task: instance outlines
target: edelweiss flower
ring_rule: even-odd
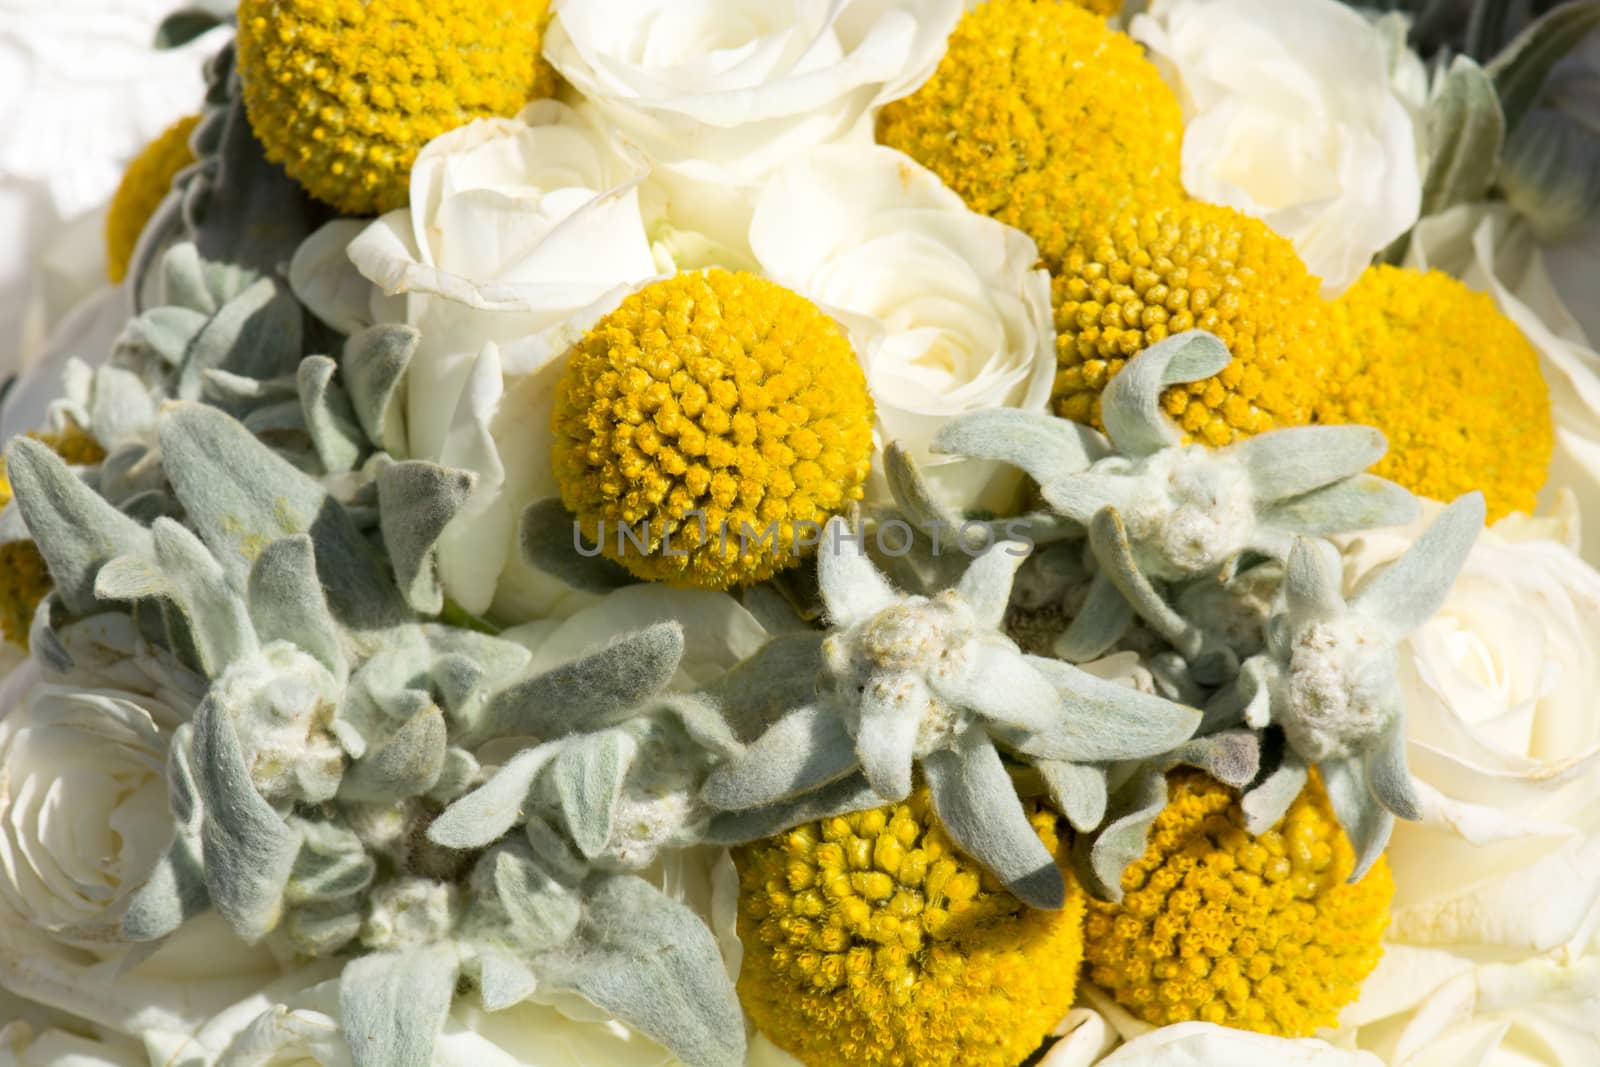
[[[822,815],[904,800],[913,788],[913,767],[920,768],[932,794],[934,810],[957,845],[996,874],[1016,896],[1035,907],[1060,908],[1065,888],[1060,873],[1028,821],[1000,756],[1000,747],[1038,762],[1053,786],[1080,787],[1080,776],[1063,767],[1163,753],[1188,737],[1199,721],[1192,710],[1086,674],[1058,661],[1023,654],[1000,631],[1013,575],[1026,552],[1020,544],[1004,541],[974,560],[956,586],[931,597],[898,595],[858,547],[844,548],[847,526],[836,518],[824,529],[818,576],[832,628],[826,636],[808,634],[775,642],[708,691],[734,719],[804,689],[808,672],[817,679],[808,701],[782,717],[708,777],[702,797],[727,813],[711,823],[714,840],[747,841]],[[783,664],[785,669],[763,668],[763,655]],[[1064,810],[1078,805],[1057,797]]]

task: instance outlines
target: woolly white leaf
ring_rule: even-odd
[[[1014,894],[1030,907],[1059,910],[1065,898],[1065,882],[1059,869],[1032,827],[1016,795],[1013,784],[992,744],[976,729],[964,734],[959,749],[933,752],[922,761],[935,810],[955,845],[986,867]]]
[[[346,964],[339,985],[341,1028],[356,1067],[434,1067],[433,1048],[453,1000],[459,963],[455,950],[443,944],[401,953],[377,953],[359,957]]]
[[[713,769],[700,793],[704,802],[721,810],[741,810],[765,806],[810,790],[843,777],[858,768],[857,745],[835,713],[823,707],[807,705],[782,718],[746,748],[744,752]]]

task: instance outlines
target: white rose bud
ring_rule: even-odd
[[[1146,45],[1183,106],[1185,118],[1182,171],[1185,188],[1195,198],[1232,207],[1259,218],[1292,241],[1311,272],[1322,279],[1324,295],[1334,296],[1353,283],[1374,255],[1415,224],[1420,210],[1423,148],[1410,105],[1394,83],[1383,30],[1338,0],[1156,0],[1132,23],[1131,34]]]

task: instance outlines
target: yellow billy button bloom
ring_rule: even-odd
[[[676,275],[631,295],[579,342],[557,391],[553,461],[564,504],[576,515],[583,535],[639,577],[720,589],[759,581],[798,562],[802,549],[820,535],[820,525],[861,497],[872,454],[873,404],[862,372],[841,329],[815,305],[781,286],[751,274],[713,270]]]
[[[878,140],[911,156],[937,174],[974,209],[1016,227],[1035,239],[1047,266],[1056,266],[1078,228],[1133,204],[1170,202],[1182,198],[1179,157],[1184,124],[1176,98],[1137,43],[1107,27],[1103,16],[1062,0],[986,0],[963,17],[933,78],[912,96],[886,105],[879,116]]]
[[[927,790],[917,790],[902,804],[821,820],[735,851],[741,886],[738,932],[745,949],[738,987],[746,1011],[769,1038],[810,1067],[1014,1067],[1028,1057],[1072,1005],[1081,953],[1084,894],[1068,874],[1065,906],[1055,913],[1028,909],[952,845],[933,813]],[[1030,806],[1030,818],[1042,841],[1059,860],[1063,853],[1054,812]]]
[[[1438,271],[1424,273],[1387,266],[1373,266],[1334,303],[1337,345],[1330,384],[1316,407],[1316,420],[1327,423],[1358,423],[1375,427],[1388,436],[1389,452],[1372,471],[1426,497],[1446,501],[1477,488],[1485,493],[1489,522],[1516,510],[1531,512],[1547,475],[1554,444],[1548,388],[1540,372],[1537,351],[1487,296]]]
[[[1054,389],[1054,406],[1059,415],[1100,426],[1100,392],[1131,357],[1173,334],[1198,327],[1219,336],[1234,357],[1215,377],[1167,390],[1164,406],[1189,436],[1216,447],[1274,428],[1309,423],[1330,352],[1327,305],[1320,297],[1318,280],[1309,274],[1290,243],[1259,221],[1226,207],[1191,201],[1125,214],[1091,229],[1071,245],[1052,282],[1059,368]]]
[[[115,284],[124,279],[140,235],[167,193],[176,174],[196,159],[187,142],[200,117],[193,115],[179,120],[160,134],[128,166],[111,201],[105,227],[108,279]]]
[[[1356,999],[1362,982],[1378,962],[1394,886],[1382,857],[1358,884],[1346,884],[1355,858],[1319,781],[1315,776],[1278,825],[1256,837],[1244,831],[1244,815],[1233,790],[1197,771],[1179,771],[1169,777],[1169,802],[1151,829],[1146,853],[1123,873],[1121,904],[1091,901],[1085,929],[1085,952],[1090,978],[1141,1019],[1156,1026],[1198,1020],[1283,1036],[1308,1036],[1318,1027],[1335,1025],[1339,1009]]]
[[[238,64],[249,121],[269,160],[278,163],[314,197],[349,215],[367,215],[406,206],[410,170],[417,151],[431,139],[478,118],[515,115],[530,99],[554,93],[555,72],[540,58],[547,2],[535,0],[240,0],[238,15]]]
[[[31,624],[38,606],[54,587],[43,558],[32,540],[20,540],[0,544],[0,632],[7,642],[27,650]],[[98,463],[105,458],[105,452],[92,437],[74,426],[64,432],[27,435],[45,444],[71,465],[80,466]],[[4,462],[0,459],[0,509],[9,504],[13,497],[12,488],[5,474]]]

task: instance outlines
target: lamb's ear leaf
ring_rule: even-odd
[[[434,1046],[453,1001],[459,966],[457,951],[449,945],[437,944],[404,952],[368,954],[347,963],[340,977],[339,992],[342,1030],[356,1067],[434,1067]]]
[[[1119,902],[1123,895],[1121,883],[1123,872],[1145,852],[1149,829],[1166,805],[1168,793],[1165,775],[1153,768],[1147,766],[1139,771],[1111,797],[1106,821],[1096,835],[1079,835],[1074,844],[1074,862],[1081,882],[1097,898]]]
[[[302,354],[302,309],[286,285],[264,276],[225,303],[190,342],[179,371],[175,394],[182,400],[199,401],[203,395],[207,371],[219,370],[257,379],[270,379],[294,372]]]
[[[450,805],[428,827],[428,839],[436,844],[453,849],[483,848],[508,832],[520,818],[535,780],[556,754],[557,745],[544,745],[522,751],[502,765],[489,780]]]
[[[377,477],[381,530],[402,590],[412,609],[433,616],[444,608],[444,592],[436,571],[437,545],[446,527],[468,500],[477,478],[470,472],[451,469],[426,461],[405,461],[386,465]]]
[[[523,513],[519,529],[519,544],[524,561],[534,568],[557,578],[576,589],[601,594],[636,583],[637,579],[619,564],[600,555],[600,549],[580,542],[577,523],[558,498],[547,498],[529,506]]]
[[[403,423],[400,416],[401,387],[409,364],[420,342],[420,332],[413,327],[397,325],[378,325],[352,335],[346,343],[341,360],[341,367],[354,411],[366,435],[377,447],[392,451],[404,445]]]
[[[193,760],[202,817],[202,839],[207,887],[214,906],[239,936],[249,944],[258,941],[277,925],[282,913],[282,895],[301,845],[301,834],[285,822],[253,786],[230,710],[221,706],[215,687],[196,711]]]
[[[351,403],[342,386],[335,380],[338,370],[337,362],[327,357],[313,355],[301,361],[297,374],[298,395],[304,424],[318,458],[327,472],[345,472],[355,469],[367,450],[367,440],[357,421]]]
[[[701,796],[710,806],[722,810],[744,810],[772,804],[801,795],[849,774],[859,766],[854,739],[847,732],[836,713],[815,705],[806,705],[779,720],[737,756],[717,766],[708,777]]]
[[[342,648],[339,634],[317,575],[314,545],[310,535],[300,534],[278,539],[267,545],[251,568],[247,586],[250,617],[261,642],[288,641],[317,659],[342,682],[348,672],[348,658]]]
[[[392,802],[428,793],[438,781],[445,765],[448,743],[445,716],[438,707],[430,705],[413,715],[380,744],[374,746],[352,765],[340,784],[340,798],[360,801]]]
[[[229,664],[256,651],[259,643],[244,604],[218,563],[195,535],[172,519],[158,519],[152,529],[153,563],[128,555],[109,562],[97,576],[96,591],[102,598],[132,600],[154,596],[168,599],[186,618],[203,673],[216,678]]]
[[[564,745],[551,766],[548,779],[557,796],[568,831],[584,856],[592,860],[602,853],[611,838],[624,783],[638,749],[632,737],[620,730],[607,730],[574,738]]]
[[[478,742],[501,736],[522,735],[549,738],[580,730],[603,729],[628,716],[643,700],[662,689],[676,673],[684,651],[683,627],[675,621],[654,624],[575,660],[509,686],[493,696],[473,719],[462,721],[465,737]]]
[[[186,722],[176,729],[168,753],[169,802],[177,828],[173,844],[146,884],[135,894],[121,921],[122,936],[133,943],[154,941],[176,930],[183,921],[210,908],[210,899],[205,883],[205,866],[202,856],[200,799],[191,757],[194,727]]]
[[[316,482],[263,445],[238,422],[217,409],[191,403],[173,403],[164,410],[159,432],[166,472],[194,527],[238,588],[245,588],[251,566],[265,545],[284,537],[308,533],[314,544],[317,573],[331,611],[341,624],[358,631],[387,629],[411,617],[381,559],[364,538],[347,511]]]
[[[582,913],[582,895],[571,885],[565,883],[560,865],[547,862],[528,842],[509,839],[490,850],[477,862],[471,875],[472,903],[464,924],[464,933],[473,943],[498,945],[514,949],[520,959],[531,961],[566,944],[577,930]]]
[[[746,1045],[743,1015],[714,938],[698,915],[632,874],[598,875],[587,887],[585,914],[577,935],[565,947],[539,960],[536,968],[546,987],[570,990],[611,1013],[695,1067],[740,1067],[745,1061]]]
[[[956,846],[989,869],[1023,904],[1042,909],[1060,909],[1065,897],[1065,883],[1059,868],[1033,829],[1017,797],[1010,778],[991,742],[974,729],[962,737],[959,750],[943,749],[932,753],[921,762],[935,810]]]
[[[705,835],[709,844],[737,845],[767,837],[798,825],[841,814],[882,806],[882,800],[860,773],[855,773],[794,798],[762,807],[733,812],[723,812],[713,817]]]
[[[153,559],[154,549],[149,531],[115,509],[80,480],[61,459],[42,443],[20,436],[12,441],[6,452],[7,475],[12,486],[18,508],[35,543],[47,563],[59,600],[75,615],[89,615],[101,604],[94,585],[101,569],[111,560],[124,555],[146,560]]]

